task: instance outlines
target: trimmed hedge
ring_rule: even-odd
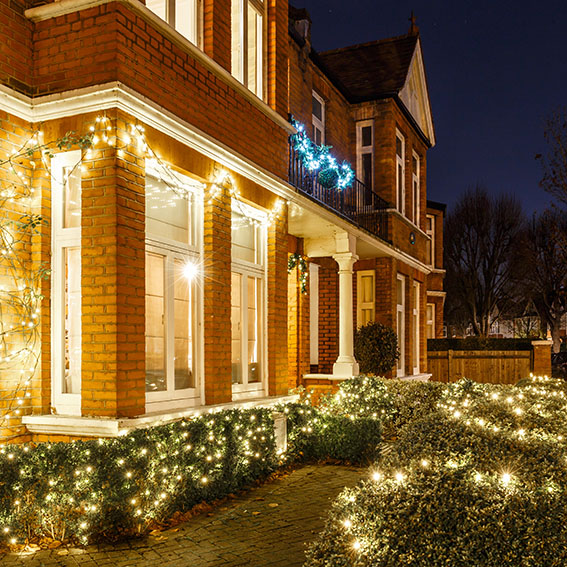
[[[532,351],[531,339],[488,338],[484,337],[468,337],[463,339],[454,338],[436,339],[427,339],[427,351],[465,350],[513,351]]]
[[[145,532],[153,525],[169,518],[174,512],[187,510],[202,501],[210,501],[227,495],[273,471],[277,464],[271,411],[263,409],[231,410],[145,429],[136,430],[123,437],[70,443],[40,444],[33,448],[23,445],[9,445],[0,450],[0,533],[5,542],[21,542],[32,537],[47,535],[58,540],[69,539],[85,543],[107,535],[125,535]]]
[[[496,386],[462,381],[454,385],[445,385],[435,412],[408,423],[399,432],[399,440],[376,466],[373,479],[343,493],[335,503],[324,532],[309,549],[306,567],[334,566],[371,567],[402,566],[455,567],[477,565],[485,567],[522,567],[562,566],[567,564],[567,452],[567,391],[564,381],[533,378],[514,387]]]

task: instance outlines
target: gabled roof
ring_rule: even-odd
[[[407,112],[418,129],[430,146],[436,144],[420,41],[418,33],[410,33],[403,36],[356,45],[311,55],[314,60],[328,76],[350,103],[355,104],[385,98],[395,98]]]
[[[318,53],[320,60],[333,79],[340,83],[341,89],[349,101],[353,103],[364,102],[398,94],[404,87],[418,39],[418,35],[407,35],[401,37],[385,39],[324,52]]]

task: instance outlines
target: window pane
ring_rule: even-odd
[[[316,97],[312,96],[312,113],[315,117],[321,121],[322,121],[322,114],[323,112],[321,103]]]
[[[146,391],[163,391],[167,390],[165,366],[165,340],[164,317],[164,275],[165,257],[157,254],[147,253],[146,258],[146,378]]]
[[[398,137],[396,137],[396,152],[397,156],[402,157],[403,157],[403,144],[402,140]]]
[[[247,305],[248,316],[248,383],[261,381],[261,371],[259,358],[260,324],[260,290],[259,279],[252,277],[247,277],[247,286],[248,306]]]
[[[403,169],[401,164],[398,164],[398,196],[399,210],[403,210],[404,205],[403,184],[404,180],[403,179]]]
[[[164,182],[155,178],[147,176],[146,181],[146,229],[149,234],[189,244],[191,231],[190,214],[193,199],[192,195],[186,197],[180,195]]]
[[[372,146],[372,126],[364,126],[361,130],[362,143],[362,147]]]
[[[242,63],[242,38],[243,34],[242,25],[242,0],[232,0],[231,11],[231,59],[232,63],[231,70],[233,76],[239,81],[243,82]]]
[[[175,28],[185,37],[195,44],[197,44],[197,0],[176,0]]]
[[[413,173],[417,175],[418,171],[418,161],[416,157],[414,155],[412,158],[412,169]]]
[[[73,167],[64,167],[63,170],[64,179],[67,179],[64,187],[63,208],[63,228],[73,228],[81,226],[81,178],[80,169],[77,165]]]
[[[185,275],[185,262],[175,259],[174,270],[174,333],[175,337],[174,354],[174,376],[175,390],[190,388],[194,387],[193,356],[192,309],[191,283]]]
[[[256,262],[256,247],[255,236],[257,231],[255,225],[247,218],[234,210],[232,213],[232,255],[233,259],[238,259],[254,263]]]
[[[248,27],[247,48],[247,84],[248,88],[262,99],[262,17],[253,7],[249,2],[247,8],[247,23]]]
[[[65,334],[64,341],[65,346],[64,369],[64,378],[61,393],[80,394],[81,390],[81,256],[79,247],[73,248],[65,248],[64,260],[65,264],[65,315],[64,330]]]
[[[158,16],[164,20],[166,20],[166,0],[146,0],[146,6],[153,12]]]
[[[372,153],[366,153],[361,155],[362,161],[362,177],[361,181],[364,183],[367,188],[372,189],[373,184],[372,173]]]
[[[397,304],[402,306],[403,302],[404,290],[403,291],[404,284],[403,280],[399,279],[397,279]]]
[[[361,276],[361,282],[362,290],[361,288],[362,296],[362,302],[364,303],[373,302],[373,283],[374,279],[372,275]]]
[[[241,286],[242,276],[236,273],[232,273],[231,300],[231,322],[232,344],[232,383],[242,383],[242,362],[241,358],[242,354],[241,309]]]

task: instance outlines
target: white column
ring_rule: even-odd
[[[353,285],[352,281],[353,275],[353,266],[358,256],[351,252],[341,252],[333,256],[339,267],[339,355],[333,367],[333,375],[339,377],[351,377],[359,374],[359,366],[354,357],[353,338]]]

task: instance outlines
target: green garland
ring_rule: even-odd
[[[308,267],[307,263],[305,259],[300,253],[291,254],[288,260],[288,273],[290,273],[298,266],[300,278],[301,291],[303,294],[307,294],[308,272]]]

